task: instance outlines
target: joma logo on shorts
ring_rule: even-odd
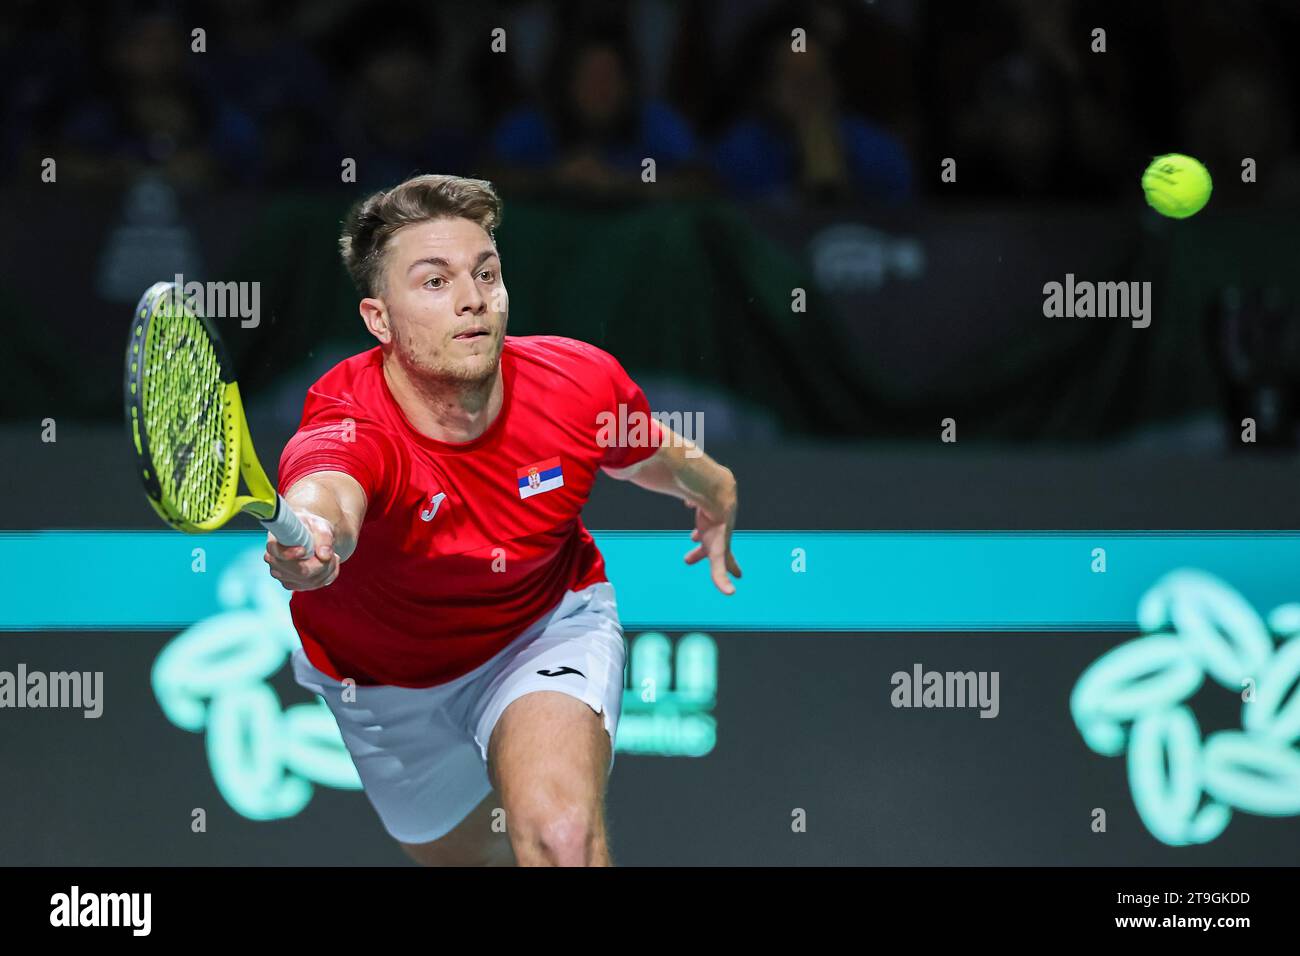
[[[536,672],[540,675],[551,677],[562,676],[566,674],[576,674],[585,678],[585,674],[578,670],[567,666],[564,666],[557,669],[547,670],[540,670]]]

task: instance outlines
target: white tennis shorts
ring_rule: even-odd
[[[496,723],[510,702],[537,690],[559,691],[583,701],[602,717],[611,742],[611,764],[624,687],[625,645],[612,585],[605,581],[566,594],[554,610],[528,628],[507,647],[477,669],[450,682],[428,688],[355,686],[355,701],[343,702],[344,685],[313,667],[300,647],[292,654],[296,682],[321,696],[333,712],[366,794],[389,834],[403,843],[420,844],[440,838],[462,821],[492,790],[487,773],[488,744]]]

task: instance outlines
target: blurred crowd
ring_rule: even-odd
[[[1216,173],[1216,201],[1257,203],[1300,198],[1295,109],[1300,73],[1292,53],[1300,36],[1300,4],[1284,2],[1041,0],[453,0],[446,2],[395,0],[211,0],[199,3],[115,3],[110,0],[9,0],[0,16],[0,183],[38,183],[42,158],[56,157],[60,183],[120,185],[144,170],[158,171],[183,187],[318,188],[339,182],[343,157],[355,159],[358,182],[379,187],[424,170],[485,176],[510,189],[613,194],[640,189],[643,159],[653,157],[662,195],[712,194],[818,203],[858,200],[896,204],[937,195],[1006,199],[1100,200],[1132,191],[1150,156],[1174,150],[1197,155]],[[1256,160],[1260,182],[1242,185],[1238,172],[1245,156]],[[956,158],[956,182],[941,182],[941,161]],[[1105,52],[1093,52],[1097,27],[1106,29]],[[799,51],[791,50],[793,29],[807,31]]]

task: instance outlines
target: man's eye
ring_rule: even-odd
[[[484,279],[484,281],[494,281],[495,277],[495,274],[493,270],[484,270],[480,273],[480,277]]]
[[[440,277],[434,276],[424,282],[425,287],[440,288],[444,280]],[[431,286],[431,283],[438,283],[438,285]]]

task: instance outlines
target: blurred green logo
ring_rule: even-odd
[[[1218,578],[1199,570],[1180,569],[1163,576],[1140,600],[1137,620],[1145,635],[1114,648],[1091,665],[1077,681],[1070,700],[1072,716],[1086,744],[1099,755],[1126,755],[1130,791],[1141,819],[1153,835],[1166,844],[1178,846],[1208,843],[1225,831],[1234,810],[1265,816],[1300,815],[1300,690],[1300,604],[1283,604],[1264,621],[1241,595]],[[1208,678],[1241,699],[1241,728],[1218,730],[1204,738],[1189,703]]]

